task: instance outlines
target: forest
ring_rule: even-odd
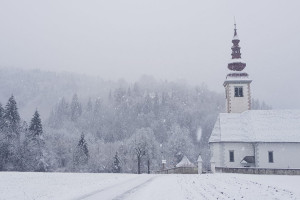
[[[161,159],[167,160],[167,167],[172,168],[186,155],[194,164],[200,153],[207,164],[209,157],[208,140],[217,116],[220,112],[224,112],[224,95],[209,90],[205,84],[198,86],[192,86],[183,81],[172,82],[156,80],[152,77],[144,76],[138,81],[130,83],[123,80],[117,81],[104,81],[96,77],[66,73],[58,73],[29,70],[25,71],[17,69],[1,69],[0,86],[1,93],[0,120],[0,171],[46,171],[65,172],[150,173],[161,169]],[[253,109],[271,109],[266,104],[257,100],[252,100]],[[7,98],[8,102],[2,102]]]

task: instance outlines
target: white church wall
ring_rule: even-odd
[[[254,152],[253,145],[248,143],[224,143],[224,166],[227,167],[243,167],[241,163],[240,163],[246,155],[247,156],[253,156],[254,154]],[[230,162],[229,152],[231,151],[234,151],[234,162]]]
[[[211,143],[210,145],[214,161],[216,162],[216,167],[243,167],[243,166],[240,162],[242,161],[245,156],[254,156],[254,149],[252,144],[248,143]],[[230,162],[229,152],[231,151],[235,152],[234,153],[234,162]]]
[[[256,167],[259,168],[284,169],[300,169],[300,159],[299,155],[300,143],[255,143],[256,154],[254,151],[254,143],[233,143],[227,142],[223,143],[221,142],[219,143],[210,143],[210,146],[212,157],[216,164],[216,167],[238,168],[244,166],[240,163],[245,156],[256,156]],[[273,163],[270,164],[268,154],[269,150],[273,152]],[[229,154],[230,150],[234,152],[234,162],[230,162],[230,158]]]
[[[258,166],[256,167],[263,168],[282,168],[280,169],[289,168],[300,168],[300,157],[299,155],[300,143],[258,143],[257,147],[258,155]],[[273,151],[273,158],[274,162],[273,163],[269,163],[268,154],[269,151]]]
[[[217,167],[222,166],[221,159],[222,153],[221,144],[219,143],[210,143],[211,159],[212,160],[216,163],[215,164]]]
[[[247,82],[247,84],[243,83],[245,84],[239,83],[241,84],[235,83],[229,83],[229,85],[227,85],[226,89],[228,89],[228,92],[226,92],[228,100],[229,100],[226,107],[227,107],[228,110],[226,111],[233,113],[240,113],[242,112],[250,109],[250,86]],[[235,91],[234,93],[235,87],[243,87],[243,97],[235,97]]]

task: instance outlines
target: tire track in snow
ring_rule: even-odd
[[[105,192],[110,191],[108,190],[113,190],[114,188],[118,188],[124,185],[130,184],[130,183],[135,181],[139,179],[141,179],[141,177],[136,177],[132,178],[128,180],[123,181],[119,183],[108,186],[98,190],[96,190],[87,194],[86,194],[72,200],[83,200],[91,198],[96,195]]]
[[[115,184],[106,187],[92,192],[81,196],[81,197],[73,199],[76,200],[92,200],[107,199],[112,199],[117,200],[126,198],[129,195],[133,193],[150,182],[155,178],[158,176],[153,177],[149,177],[145,178],[144,176],[140,176]]]
[[[157,177],[153,177],[147,180],[141,184],[129,190],[128,190],[122,194],[112,199],[113,200],[119,200],[126,199],[126,198],[140,189],[146,186],[156,178],[159,176],[155,176]]]

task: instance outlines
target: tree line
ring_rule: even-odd
[[[29,125],[28,125],[26,121],[22,121],[19,114],[17,104],[13,95],[9,99],[4,109],[0,102],[0,171],[36,171],[40,172],[53,171],[53,166],[51,166],[51,149],[46,145],[43,132],[43,128],[40,116],[37,110],[34,113]],[[84,135],[81,135],[79,142],[74,151],[74,165],[79,165],[88,162],[88,150],[87,145],[84,139]]]
[[[68,171],[73,168],[72,151],[79,135],[84,133],[89,152],[89,162],[77,169],[81,171],[104,172],[115,172],[146,173],[160,169],[162,160],[166,158],[168,167],[173,167],[181,160],[184,155],[195,162],[200,152],[207,154],[206,144],[218,113],[223,109],[223,100],[220,95],[210,91],[204,85],[195,88],[179,83],[159,83],[155,86],[148,87],[138,82],[128,87],[120,87],[110,90],[106,98],[89,98],[84,102],[76,93],[70,100],[66,98],[61,98],[53,109],[46,123],[47,132],[51,133],[49,140],[54,140],[62,136],[67,143],[55,143],[56,147],[52,147],[56,157],[57,170]]]
[[[7,171],[17,170],[18,171],[47,171],[48,166],[47,161],[47,154],[43,137],[43,130],[40,117],[38,111],[35,111],[28,127],[26,122],[21,120],[18,110],[16,100],[15,102],[14,96],[11,96],[6,105],[4,109],[0,103],[0,170],[2,171],[6,170]]]
[[[106,98],[81,98],[75,93],[70,99],[62,97],[52,109],[50,116],[45,118],[45,122],[42,124],[39,112],[35,111],[29,125],[21,119],[14,96],[10,97],[5,107],[0,106],[0,170],[79,172],[147,173],[161,169],[161,160],[167,160],[167,167],[174,167],[185,155],[194,163],[200,152],[204,160],[209,160],[208,139],[218,114],[224,110],[224,97],[207,89],[205,85],[193,87],[180,83],[157,82],[147,85],[137,82],[129,86],[118,87],[110,90]],[[257,100],[253,100],[254,104],[259,110],[267,107],[266,103],[261,103]]]

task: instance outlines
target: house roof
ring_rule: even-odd
[[[180,162],[175,166],[178,167],[195,167],[195,165],[189,161],[189,160],[185,155]]]
[[[245,156],[241,162],[241,163],[245,164],[250,163],[255,163],[255,157],[253,156]]]
[[[210,138],[208,142],[300,142],[300,110],[250,110],[242,113],[220,113],[216,122]]]

